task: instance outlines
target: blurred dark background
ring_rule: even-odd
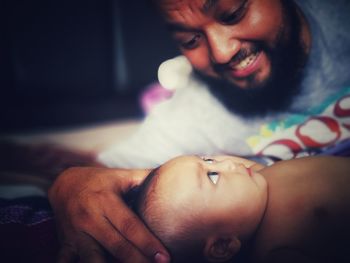
[[[0,84],[1,90],[0,99],[1,133],[21,132],[44,129],[51,129],[138,117],[143,117],[138,101],[139,95],[147,85],[156,80],[158,67],[161,62],[178,54],[177,50],[161,19],[146,0],[0,0]]]

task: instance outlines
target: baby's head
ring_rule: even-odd
[[[202,158],[195,156],[183,156],[172,159],[151,172],[141,187],[136,205],[137,212],[148,226],[170,251],[173,262],[225,262],[232,259],[239,251],[243,242],[247,241],[255,231],[264,213],[267,197],[267,184],[265,178],[251,167],[256,164],[248,160],[230,156],[222,156],[211,158]]]

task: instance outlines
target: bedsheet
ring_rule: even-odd
[[[0,199],[0,243],[1,253],[0,262],[33,262],[42,263],[55,262],[59,247],[59,243],[56,235],[54,218],[49,204],[46,198],[42,197],[27,197],[15,199]]]
[[[74,163],[77,165],[92,162],[95,154],[107,147],[112,143],[116,143],[128,136],[137,128],[140,122],[139,120],[127,120],[122,122],[115,122],[83,127],[75,127],[64,130],[38,131],[29,133],[11,134],[0,134],[0,141],[0,252],[0,262],[11,262],[42,263],[55,262],[59,247],[58,239],[56,234],[54,217],[49,203],[46,197],[46,191],[52,181],[58,173]]]

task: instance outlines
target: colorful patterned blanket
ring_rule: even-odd
[[[350,138],[350,87],[342,89],[343,91],[329,98],[325,101],[320,103],[317,107],[311,108],[302,113],[290,114],[281,120],[265,124],[260,127],[260,134],[248,138],[247,142],[250,146],[255,156],[269,156],[278,160],[283,160],[295,158],[302,156],[321,154],[344,155],[345,148],[350,148],[350,144],[347,142]]]

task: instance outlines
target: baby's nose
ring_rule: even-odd
[[[223,160],[219,162],[220,168],[227,171],[227,170],[232,171],[237,169],[238,167],[238,165],[234,162],[232,160],[226,159],[227,160]]]

